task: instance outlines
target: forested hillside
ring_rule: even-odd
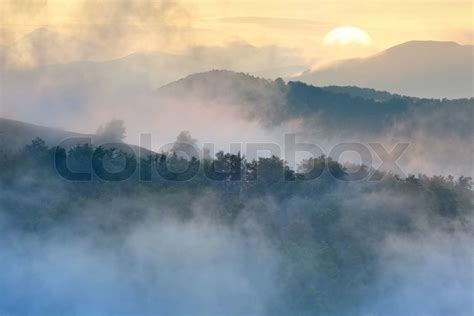
[[[326,156],[304,161],[296,173],[277,157],[249,161],[244,157],[220,152],[214,157],[188,160],[172,152],[152,155],[135,160],[133,153],[82,145],[68,149],[48,148],[41,139],[37,139],[16,154],[1,156],[0,199],[0,222],[3,232],[2,246],[5,251],[1,266],[0,287],[17,284],[0,299],[3,311],[16,314],[127,313],[199,314],[340,315],[419,315],[466,315],[470,305],[472,240],[473,196],[471,179],[420,175],[401,178],[386,173],[382,181],[351,181],[343,166]],[[75,181],[67,180],[67,169],[81,175]],[[433,298],[421,306],[417,300],[427,295]],[[32,297],[36,298],[28,304],[15,303]],[[456,293],[447,299],[446,292]],[[56,291],[67,286],[67,291]]]

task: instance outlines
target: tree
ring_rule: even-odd
[[[27,153],[33,156],[44,154],[48,151],[48,148],[44,140],[38,137],[36,137],[32,142],[31,144],[27,145],[25,149]]]

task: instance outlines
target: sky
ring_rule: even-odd
[[[105,55],[113,57],[122,56],[135,51],[154,50],[178,53],[194,46],[225,46],[231,43],[246,43],[256,46],[277,46],[296,50],[309,60],[344,58],[370,54],[410,40],[432,40],[455,41],[462,44],[473,44],[473,1],[453,0],[378,0],[360,0],[356,1],[340,0],[276,0],[202,0],[162,1],[142,0],[136,1],[114,0],[99,1],[85,0],[0,0],[0,44],[9,44],[37,28],[44,27],[89,42],[99,42],[106,48]],[[342,26],[351,26],[365,32],[371,39],[370,43],[362,45],[324,45],[324,38],[330,31]]]

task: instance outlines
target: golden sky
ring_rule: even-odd
[[[1,43],[10,43],[38,27],[43,27],[88,41],[101,43],[110,49],[110,54],[121,55],[136,50],[149,49],[167,51],[179,51],[195,45],[225,45],[232,42],[245,42],[256,46],[273,45],[295,49],[308,58],[329,58],[341,55],[348,56],[377,51],[410,40],[450,40],[465,44],[473,44],[473,1],[443,0],[359,0],[355,1],[335,0],[184,0],[178,2],[143,0],[134,1],[110,0],[0,0],[1,19],[0,38]],[[340,48],[326,47],[322,44],[324,36],[334,28],[346,25],[354,26],[368,32],[373,44],[358,50],[353,47]]]

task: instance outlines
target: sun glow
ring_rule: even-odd
[[[327,34],[324,38],[323,43],[326,45],[348,45],[352,44],[363,45],[370,45],[372,41],[370,37],[367,32],[356,27],[350,26],[343,26],[334,29]]]

